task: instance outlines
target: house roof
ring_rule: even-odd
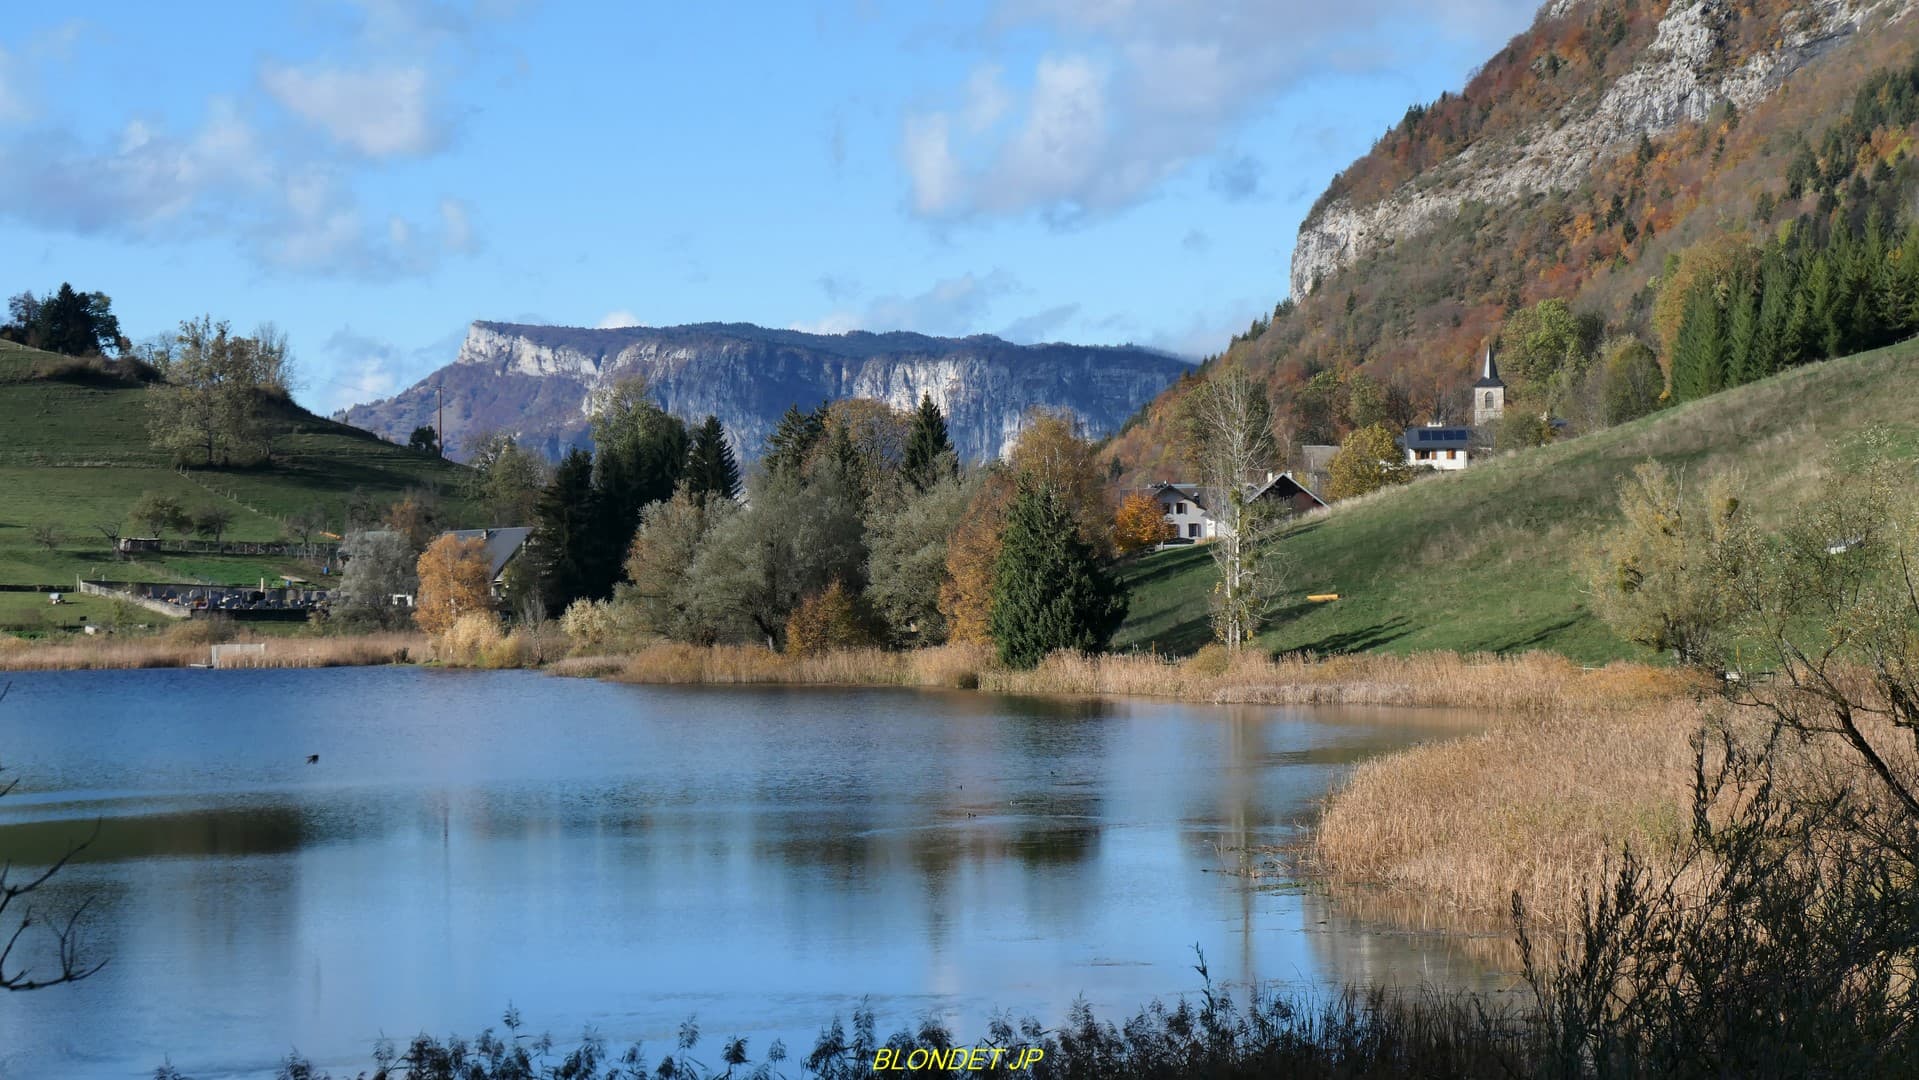
[[[1296,480],[1290,471],[1280,473],[1255,491],[1252,496],[1253,501],[1271,496],[1289,499],[1298,494],[1304,494],[1317,505],[1322,507],[1327,505],[1322,499]]]
[[[1162,482],[1153,485],[1149,490],[1156,495],[1169,492],[1179,497],[1192,502],[1202,510],[1208,509],[1199,484]]]
[[[1468,448],[1473,429],[1461,426],[1440,427],[1424,426],[1407,429],[1402,440],[1403,447],[1408,450],[1435,449],[1463,450]]]
[[[484,552],[488,560],[490,577],[497,579],[507,564],[527,543],[533,531],[532,527],[509,527],[505,528],[450,530],[446,534],[461,540],[480,540],[484,542]]]
[[[1481,377],[1474,385],[1474,389],[1487,388],[1499,388],[1503,389],[1505,385],[1499,376],[1493,351],[1489,346],[1485,354]]]

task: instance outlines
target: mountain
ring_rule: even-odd
[[[1664,286],[1712,263],[1714,252],[1755,245],[1790,228],[1822,239],[1840,225],[1858,232],[1871,207],[1908,203],[1918,131],[1901,87],[1919,49],[1916,0],[1550,0],[1527,28],[1470,74],[1461,90],[1411,108],[1361,157],[1334,178],[1301,224],[1283,299],[1221,352],[1267,378],[1280,434],[1295,444],[1335,442],[1368,417],[1403,423],[1460,417],[1475,360],[1516,311],[1551,297],[1604,324],[1605,334],[1636,336],[1667,361],[1680,304],[1661,312]],[[1177,473],[1175,423],[1179,398],[1207,374],[1206,367],[1150,404],[1105,451],[1133,481]]]
[[[909,333],[819,335],[740,324],[595,329],[475,322],[454,361],[393,398],[355,406],[341,415],[345,422],[402,440],[419,424],[433,424],[443,398],[447,443],[458,450],[477,434],[506,431],[552,458],[588,440],[587,406],[593,394],[624,378],[644,377],[663,408],[690,421],[717,414],[745,459],[756,457],[788,406],[811,409],[821,401],[865,396],[910,409],[928,392],[944,410],[954,446],[966,459],[996,458],[1012,444],[1024,413],[1035,407],[1071,409],[1094,436],[1105,435],[1192,366],[1173,356],[1135,347],[1091,347],[1060,344],[1021,346],[985,334],[954,340]]]

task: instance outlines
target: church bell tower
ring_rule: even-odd
[[[1483,427],[1502,418],[1505,401],[1505,385],[1499,376],[1492,347],[1487,346],[1481,376],[1473,387],[1473,422],[1475,427]]]

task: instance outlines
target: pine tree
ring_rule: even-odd
[[[533,550],[538,560],[541,593],[550,611],[557,612],[590,593],[592,569],[602,561],[595,550],[596,538],[592,457],[576,447],[568,452],[539,498]]]
[[[1727,322],[1725,351],[1726,363],[1725,387],[1729,388],[1754,381],[1765,376],[1768,372],[1760,345],[1759,301],[1754,284],[1742,275],[1735,283]]]
[[[1712,394],[1725,386],[1724,356],[1726,343],[1723,314],[1710,287],[1702,285],[1695,288],[1688,297],[1673,350],[1672,365],[1672,384],[1675,397],[1682,401],[1689,401]]]
[[[688,458],[689,439],[685,424],[650,399],[645,384],[636,380],[618,386],[593,417],[592,428],[596,448],[593,509],[598,537],[591,551],[588,595],[598,598],[609,596],[621,572],[621,563],[640,522],[640,512],[650,504],[669,498],[678,484]]]
[[[1011,508],[1002,536],[1002,545],[995,569],[993,598],[988,623],[1001,662],[1016,668],[1033,668],[1050,652],[1061,649],[1095,651],[1105,648],[1128,608],[1125,596],[1093,548],[1080,538],[1072,513],[1052,489],[1043,485],[1022,490]]]
[[[811,412],[803,412],[795,405],[789,405],[774,433],[769,439],[763,461],[767,472],[776,475],[798,475],[803,469],[812,451],[825,433],[825,405]]]
[[[724,429],[717,416],[709,415],[693,435],[684,476],[684,486],[691,494],[716,496],[731,499],[737,498],[740,488],[740,474],[734,454],[726,439]]]
[[[956,461],[943,413],[928,393],[924,393],[915,415],[905,451],[902,471],[905,480],[917,491],[924,492],[941,479],[952,474]]]

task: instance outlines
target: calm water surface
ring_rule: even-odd
[[[820,1026],[869,995],[885,1031],[936,1012],[968,1040],[997,1006],[1055,1020],[1081,994],[1108,1018],[1195,987],[1192,946],[1203,945],[1216,979],[1321,988],[1345,982],[1485,986],[1488,977],[1439,937],[1388,933],[1344,918],[1316,893],[1218,872],[1237,864],[1223,849],[1286,841],[1311,821],[1317,801],[1353,761],[1456,731],[1409,713],[1050,700],[891,690],[641,688],[531,674],[344,669],[253,672],[179,671],[19,674],[0,712],[0,760],[21,783],[0,805],[0,857],[43,862],[101,822],[95,849],[60,878],[64,894],[95,896],[92,945],[110,964],[85,984],[0,998],[0,1077],[145,1077],[165,1058],[197,1080],[267,1074],[290,1048],[351,1076],[381,1034],[478,1032],[513,1002],[533,1028],[568,1036],[590,1025],[617,1044],[644,1039],[656,1060],[688,1014],[698,1015],[710,1064],[721,1036],[744,1033],[756,1058],[774,1036],[802,1055]]]

